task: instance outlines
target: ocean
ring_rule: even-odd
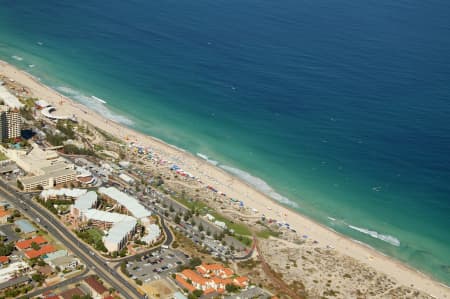
[[[220,167],[244,179],[282,203],[356,240],[363,242],[420,270],[450,286],[450,17],[450,2],[444,0],[292,1],[245,0],[149,1],[140,0],[120,1],[20,1],[0,0],[0,57],[39,78],[44,83],[117,121],[211,160]],[[105,101],[93,100],[92,95]]]

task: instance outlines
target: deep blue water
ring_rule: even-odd
[[[450,17],[450,1],[441,0],[297,1],[240,0],[192,1],[60,1],[0,1],[0,57],[30,72],[47,84],[119,121],[195,153],[203,153],[242,176],[244,171],[266,182],[279,194],[297,204],[295,208],[317,220],[426,272],[450,285]],[[103,106],[90,99],[91,95],[106,99],[107,105]],[[261,181],[253,178],[252,183],[269,190]]]

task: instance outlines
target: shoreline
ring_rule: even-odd
[[[204,184],[215,186],[230,197],[239,198],[247,206],[258,210],[257,216],[265,214],[267,218],[277,219],[287,222],[300,233],[308,235],[310,239],[317,240],[320,246],[330,245],[339,253],[350,256],[363,263],[372,267],[376,270],[391,276],[401,284],[408,286],[412,284],[418,289],[438,298],[450,298],[450,288],[443,283],[435,280],[426,274],[373,248],[366,244],[339,233],[323,224],[316,221],[287,206],[283,205],[261,191],[256,189],[249,183],[219,167],[212,164],[206,160],[157,138],[136,131],[114,120],[108,119],[88,107],[65,96],[45,85],[32,75],[5,62],[0,59],[0,73],[18,82],[29,89],[32,94],[51,103],[57,110],[57,114],[64,115],[68,113],[76,115],[78,119],[89,123],[127,142],[134,142],[149,147],[169,161],[174,162],[183,168],[202,180]]]

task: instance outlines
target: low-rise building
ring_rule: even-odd
[[[124,210],[132,215],[138,219],[145,218],[151,216],[151,212],[141,204],[139,202],[137,199],[125,193],[120,191],[114,187],[110,187],[106,188],[101,186],[98,190],[102,197],[115,203],[121,206]]]
[[[150,224],[145,227],[146,229],[147,234],[140,240],[143,241],[150,245],[152,244],[160,238],[161,234],[161,230],[159,226],[155,224]]]
[[[31,149],[6,149],[0,146],[0,149],[7,157],[15,162],[19,167],[28,172],[27,176],[17,178],[22,185],[23,190],[28,192],[42,188],[47,189],[53,188],[54,186],[66,184],[74,181],[77,173],[76,173],[74,164],[59,156],[57,152],[52,150],[43,151],[36,143],[31,143]]]
[[[23,233],[28,234],[35,232],[36,232],[36,229],[30,221],[26,219],[19,219],[14,222],[15,226],[19,228]]]
[[[6,224],[8,219],[11,215],[10,211],[6,210],[1,210],[0,208],[0,224]]]
[[[49,265],[55,269],[58,268],[62,271],[67,270],[74,270],[80,263],[78,259],[72,256],[62,256],[53,259],[49,261]]]
[[[67,250],[59,250],[54,252],[46,254],[43,258],[45,262],[49,263],[52,260],[59,257],[67,256],[68,254]]]
[[[77,219],[82,218],[82,213],[96,206],[97,202],[97,193],[93,191],[89,191],[76,199],[74,204],[71,206],[70,210],[71,216]]]
[[[225,292],[226,286],[230,284],[243,288],[247,287],[249,282],[248,277],[234,277],[234,272],[232,269],[225,267],[221,264],[206,264],[204,263],[196,268],[196,271],[190,269],[186,269],[179,273],[177,273],[175,279],[181,286],[191,292],[196,289],[201,290],[207,295],[216,292],[220,294]]]
[[[10,264],[6,267],[0,269],[0,283],[2,283],[12,279],[23,275],[31,270],[30,266],[26,262],[20,261],[19,262],[15,262]]]
[[[0,256],[0,264],[3,268],[3,266],[8,264],[9,263],[9,259],[8,256]]]
[[[85,282],[88,286],[90,291],[90,295],[95,299],[100,299],[105,297],[108,293],[108,289],[102,284],[93,276],[89,276],[84,280]]]
[[[24,255],[29,259],[37,258],[46,254],[56,251],[55,247],[51,245],[44,245],[39,249],[37,250],[33,249],[26,251],[25,251]]]
[[[70,200],[70,201],[74,200],[87,193],[87,189],[78,189],[76,188],[72,189],[66,188],[62,188],[60,189],[51,189],[43,190],[40,195],[40,198],[46,201],[50,199],[57,200]]]
[[[115,223],[108,232],[108,235],[103,238],[103,241],[105,246],[109,252],[120,251],[124,247],[131,236],[135,233],[137,224],[136,219],[132,221],[128,221],[120,222]]]
[[[16,242],[15,247],[19,250],[24,250],[28,249],[33,246],[31,245],[34,243],[38,245],[42,245],[47,243],[47,240],[41,236],[37,236],[37,237]]]

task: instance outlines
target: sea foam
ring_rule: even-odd
[[[19,56],[15,55],[11,56],[12,58],[18,61],[23,61],[23,58]]]
[[[224,165],[219,165],[219,167],[232,174],[240,178],[259,191],[267,195],[273,199],[283,204],[288,205],[292,207],[298,208],[299,206],[298,204],[279,194],[270,186],[263,180],[248,173],[240,169]]]
[[[196,155],[201,158],[205,160],[209,163],[216,166],[219,164],[218,161],[213,160],[209,159],[209,157],[208,156],[201,153],[197,153]]]
[[[63,86],[59,86],[55,89],[62,93],[94,110],[103,116],[113,121],[127,125],[133,125],[133,121],[121,115],[114,113],[107,108],[104,103],[90,96],[87,96],[80,92],[69,87]]]
[[[352,225],[348,225],[348,227],[352,229],[360,232],[364,234],[368,235],[372,237],[383,241],[395,246],[399,247],[400,245],[400,240],[395,237],[394,236],[381,234],[375,231],[374,231],[364,228],[357,227]]]

